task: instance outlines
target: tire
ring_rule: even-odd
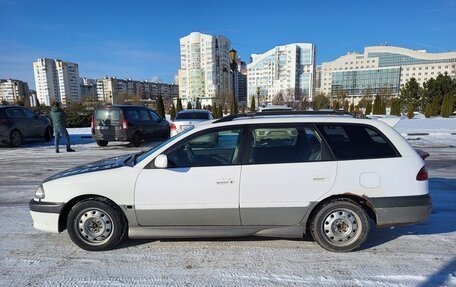
[[[142,137],[140,133],[139,132],[135,132],[131,139],[131,144],[135,147],[139,147],[141,145]]]
[[[108,145],[108,141],[104,140],[96,140],[97,145],[101,147],[104,147]]]
[[[21,132],[19,130],[15,129],[10,134],[10,145],[13,147],[18,147],[22,144],[22,140],[23,140]]]
[[[83,249],[89,251],[102,251],[114,248],[125,236],[127,228],[127,222],[120,208],[103,198],[89,198],[77,203],[70,211],[67,218],[67,228],[70,239],[78,246]]]
[[[369,220],[365,211],[360,205],[349,199],[337,199],[328,202],[320,206],[316,211],[315,216],[311,219],[310,226],[311,233],[315,241],[321,246],[329,251],[338,252],[350,252],[360,247],[365,241],[369,232]]]
[[[52,137],[52,129],[51,127],[47,127],[45,130],[44,137],[44,141],[47,142],[51,141]]]

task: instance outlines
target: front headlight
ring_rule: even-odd
[[[43,188],[41,184],[35,192],[34,197],[40,199],[40,200],[45,198],[45,193]]]

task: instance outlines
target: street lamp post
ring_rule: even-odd
[[[237,51],[233,49],[229,51],[229,52],[231,60],[230,66],[232,73],[232,81],[233,93],[231,109],[231,114],[236,114],[238,113],[238,109],[237,105],[236,96],[235,76],[235,72],[237,69],[236,57]]]
[[[256,91],[257,95],[257,106],[260,107],[260,100],[261,88],[258,86]]]

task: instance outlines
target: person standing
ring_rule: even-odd
[[[59,145],[60,135],[64,136],[66,141],[66,151],[69,152],[73,152],[76,150],[71,149],[70,144],[70,137],[66,128],[66,115],[64,111],[60,108],[60,103],[58,102],[54,102],[50,112],[50,115],[53,126],[55,138],[55,149],[56,153],[59,153]]]

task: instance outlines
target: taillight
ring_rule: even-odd
[[[416,177],[416,180],[421,181],[422,181],[428,180],[428,173],[425,166],[423,166],[418,173]]]
[[[91,121],[91,125],[92,133],[93,133],[95,125],[94,124],[94,117],[92,114]]]
[[[128,129],[128,123],[125,118],[124,120],[123,118],[122,123],[122,128],[124,129]]]
[[[173,130],[176,131],[176,126],[173,122],[172,124],[171,122],[170,129],[172,132]]]

